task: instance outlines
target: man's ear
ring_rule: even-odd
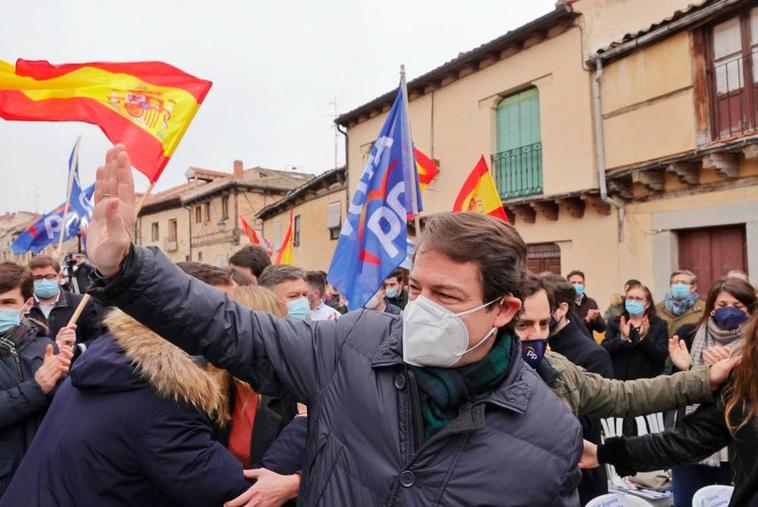
[[[511,295],[507,295],[496,303],[498,314],[493,323],[493,327],[500,328],[511,322],[518,313],[522,306],[521,300]]]
[[[25,315],[29,314],[32,307],[34,303],[34,298],[30,296],[25,302],[22,310],[24,315]]]

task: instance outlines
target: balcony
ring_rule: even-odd
[[[503,201],[516,198],[543,193],[542,156],[542,143],[538,142],[501,152],[492,155],[492,166],[495,180],[499,195]]]
[[[712,100],[712,128],[714,140],[741,136],[758,131],[758,47],[747,56],[737,56],[730,60],[715,66],[708,71]]]
[[[191,239],[191,247],[194,248],[202,246],[225,243],[233,245],[238,245],[241,237],[241,230],[237,228],[230,230],[224,230],[202,235],[194,236]]]

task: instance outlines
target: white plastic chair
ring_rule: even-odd
[[[665,431],[663,415],[660,411],[659,413],[650,414],[644,417],[640,416],[635,418],[638,435],[644,435],[650,433],[659,433]],[[623,418],[610,417],[601,419],[601,423],[603,431],[603,440],[613,437],[623,436]],[[620,489],[629,489],[629,485],[616,471],[612,465],[607,464],[606,467],[608,478],[612,487]]]
[[[595,498],[588,502],[585,507],[653,507],[653,505],[643,499],[630,494],[614,493],[609,493]]]
[[[693,495],[692,504],[693,507],[726,507],[729,503],[734,489],[732,486],[720,485],[710,485],[700,489]]]

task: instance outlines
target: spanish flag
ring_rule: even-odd
[[[294,216],[293,214],[294,210],[290,210],[289,226],[276,255],[274,264],[286,264],[290,265],[294,264],[294,255],[293,251],[294,245]]]
[[[252,245],[260,245],[260,241],[257,235],[255,230],[252,226],[244,217],[245,216],[240,215],[240,221],[242,229]]]
[[[509,222],[507,216],[504,210],[494,181],[486,163],[484,156],[483,155],[465,181],[455,201],[452,212],[470,211],[485,214],[501,219],[506,222]]]
[[[9,120],[42,121],[81,121],[97,125],[114,144],[122,143],[127,147],[133,165],[153,182],[158,179],[212,85],[210,81],[198,79],[170,65],[160,62],[107,63],[99,62],[53,65],[45,61],[30,61],[18,59],[15,66],[0,60],[0,117]]]
[[[429,185],[439,173],[439,168],[435,161],[430,158],[419,149],[414,147],[414,152],[418,176],[419,185],[422,190],[427,188]]]

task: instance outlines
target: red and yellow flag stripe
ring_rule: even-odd
[[[99,62],[53,65],[45,61],[30,61],[18,59],[15,65],[0,60],[0,117],[9,120],[42,121],[81,121],[98,125],[112,142],[125,144],[133,164],[153,182],[158,179],[212,85],[210,81],[199,79],[163,62],[143,62],[115,63]]]
[[[489,215],[503,220],[508,223],[508,219],[499,196],[494,180],[489,170],[484,155],[480,159],[465,181],[455,201],[452,211],[456,212],[467,211],[471,211]]]
[[[290,210],[289,225],[275,258],[274,264],[283,264],[294,265],[294,210]]]
[[[414,147],[414,152],[418,176],[419,185],[422,190],[427,188],[429,185],[439,173],[439,168],[435,161],[429,157],[419,149]]]

